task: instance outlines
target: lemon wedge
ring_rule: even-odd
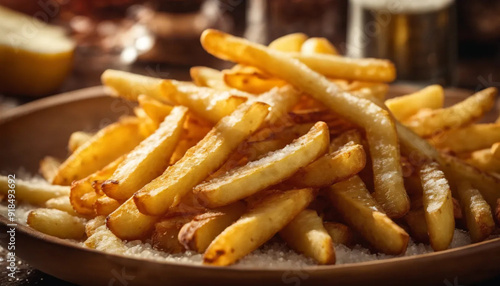
[[[0,6],[0,92],[30,96],[37,96],[46,95],[56,90],[62,83],[71,70],[73,61],[73,54],[75,47],[74,42],[66,36],[64,29],[46,23],[36,19]]]

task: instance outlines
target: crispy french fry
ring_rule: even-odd
[[[307,35],[306,35],[302,33],[292,33],[278,38],[273,41],[269,44],[269,48],[276,50],[278,50],[284,52],[297,52],[301,51],[301,48],[303,44],[307,39]]]
[[[119,201],[116,200],[105,195],[103,195],[98,198],[97,199],[94,204],[94,210],[97,216],[106,216],[112,213],[113,212],[121,205]]]
[[[104,128],[97,133],[88,141],[82,145],[63,162],[53,180],[52,184],[63,185],[70,185],[73,181],[82,179],[105,166],[122,155],[127,153],[133,149],[143,139],[139,132],[139,121],[134,118],[125,118]],[[123,140],[124,137],[128,140]]]
[[[494,104],[497,91],[495,88],[487,88],[471,96],[463,101],[448,108],[432,110],[422,110],[408,119],[403,123],[420,136],[428,136],[453,128],[463,126],[470,123],[479,118],[492,108]]]
[[[404,219],[409,227],[411,235],[417,242],[425,243],[429,243],[429,237],[428,228],[425,215],[425,212],[423,208],[420,208],[415,210],[411,210],[405,215]]]
[[[67,212],[69,214],[74,215],[72,216],[77,216],[79,215],[73,208],[70,202],[69,196],[65,195],[66,196],[62,196],[50,199],[45,202],[45,207],[51,209],[56,209]]]
[[[451,191],[450,187],[446,179],[444,174],[440,169],[439,164],[432,162],[423,165],[420,169],[419,173],[423,191],[423,208],[428,230],[430,243],[434,250],[438,251],[447,249],[452,241],[455,228],[455,224]]]
[[[107,69],[101,76],[101,81],[108,90],[111,95],[124,97],[129,100],[136,101],[139,95],[144,94],[157,100],[164,101],[166,100],[165,96],[163,93],[162,84],[163,80],[158,78],[150,77],[117,70]]]
[[[300,52],[304,54],[324,54],[337,55],[339,54],[337,50],[334,46],[328,39],[321,37],[311,37],[303,42],[302,46],[301,44]]]
[[[84,237],[85,233],[85,229],[84,220],[78,217],[70,215],[67,212],[55,209],[44,209],[42,208],[31,211],[28,216],[27,221],[29,226],[43,233],[61,238],[74,239],[80,239]]]
[[[256,249],[278,232],[286,225],[312,201],[314,197],[314,191],[311,189],[297,189],[286,191],[280,191],[265,197],[257,203],[239,219],[214,239],[205,252],[203,259],[204,264],[219,266],[223,266],[233,264],[239,259]]]
[[[186,249],[193,250],[199,253],[204,253],[212,241],[225,229],[237,220],[244,212],[246,208],[245,204],[241,202],[236,202],[236,203],[217,209],[196,216],[182,227],[178,235],[178,240]]]
[[[202,35],[201,40],[203,47],[210,53],[223,59],[230,60],[257,67],[272,75],[283,79],[309,94],[342,116],[365,129],[370,147],[370,153],[373,159],[373,166],[375,181],[375,197],[381,204],[390,217],[402,217],[409,209],[409,201],[404,189],[397,136],[393,121],[388,113],[370,100],[357,97],[347,93],[343,93],[336,85],[325,78],[283,54],[215,30],[206,30]],[[390,71],[394,72],[393,66],[386,62],[378,62],[380,66],[364,66],[365,70],[377,75],[377,80],[388,74],[391,81],[395,77]],[[359,69],[351,67],[345,62],[361,64],[353,60],[346,60],[342,57],[327,56],[343,63],[340,69],[348,69],[353,72],[362,74]],[[332,70],[337,70],[335,66],[321,57],[317,57],[314,64],[320,64]],[[307,65],[318,67],[303,58],[296,57]],[[372,72],[382,66],[388,71]]]
[[[341,223],[335,222],[325,222],[323,223],[324,227],[332,239],[333,243],[338,244],[342,244],[346,246],[350,246],[355,244],[355,236],[353,232],[348,226]]]
[[[237,168],[222,176],[196,186],[193,191],[206,206],[210,207],[217,207],[226,205],[254,194],[268,187],[276,184],[291,176],[299,169],[306,166],[313,161],[326,152],[328,148],[329,138],[328,128],[324,122],[317,122],[308,133],[282,149],[268,154],[268,155],[256,161],[250,162],[244,166]]]
[[[355,81],[348,86],[348,91],[352,92],[355,95],[362,98],[368,98],[373,97],[381,101],[384,101],[386,96],[388,92],[389,86],[383,83],[363,82]]]
[[[72,152],[76,151],[80,146],[84,144],[92,138],[94,134],[92,133],[81,131],[76,131],[71,134],[69,139],[68,142],[68,149],[71,153]]]
[[[103,251],[110,253],[123,254],[128,249],[125,245],[125,241],[115,236],[105,225],[102,225],[97,227],[84,243],[87,247],[98,250]]]
[[[140,105],[147,116],[158,125],[172,112],[173,106],[163,103],[153,98],[143,94],[138,96],[139,107]]]
[[[1,194],[7,197],[11,192],[8,191],[12,189],[15,190],[15,199],[26,202],[32,204],[42,206],[50,199],[69,195],[71,189],[67,186],[62,186],[50,185],[45,183],[39,182],[38,183],[25,181],[19,179],[14,177],[9,176],[0,176],[0,194]]]
[[[500,172],[500,160],[493,156],[491,149],[485,149],[481,150],[478,150],[470,153],[468,157],[464,160],[469,164],[483,171],[492,173]]]
[[[397,255],[405,252],[406,250],[409,238],[408,234],[390,219],[386,215],[370,194],[361,180],[358,176],[354,176],[347,180],[334,184],[328,191],[332,204],[340,213],[344,219],[351,227],[357,231],[377,250],[383,253]]]
[[[251,67],[243,67],[245,68],[226,70],[223,73],[223,79],[225,84],[230,87],[243,91],[254,94],[258,94],[266,92],[276,87],[280,87],[286,85],[286,82],[268,75],[255,68]]]
[[[199,86],[213,88],[217,90],[229,90],[230,88],[224,83],[223,74],[221,71],[217,70],[208,67],[198,66],[194,66],[196,67],[191,67],[190,72],[191,77],[194,83]]]
[[[492,210],[488,204],[481,195],[481,193],[468,182],[460,178],[455,178],[457,181],[457,187],[456,192],[465,217],[467,227],[470,233],[471,238],[473,242],[483,241],[493,232],[495,225],[492,214]]]
[[[500,141],[500,124],[492,123],[494,124],[474,124],[460,128],[448,130],[431,138],[429,142],[439,149],[444,149],[458,153],[469,152],[481,149],[489,148],[493,144]]]
[[[61,163],[60,160],[50,156],[45,156],[40,162],[40,164],[39,171],[47,182],[51,182],[56,174],[59,167]]]
[[[179,253],[185,250],[184,246],[180,243],[178,239],[178,235],[180,230],[186,223],[190,222],[193,216],[191,215],[181,215],[177,216],[169,217],[163,219],[155,224],[155,228],[152,235],[151,242],[154,247],[168,253]]]
[[[133,197],[131,197],[107,217],[106,222],[107,227],[109,228],[114,235],[123,240],[127,240],[144,239],[150,236],[155,224],[159,219],[159,217],[149,216],[140,213],[134,201]]]
[[[169,208],[178,204],[181,198],[197,184],[207,177],[212,172],[216,170],[227,159],[230,154],[238,145],[255,131],[261,125],[268,113],[268,105],[260,102],[257,102],[250,105],[245,105],[238,109],[232,114],[224,118],[195,146],[188,150],[184,157],[176,163],[168,168],[163,174],[145,186],[134,195],[135,202],[141,212],[153,215],[160,215],[166,212]]]
[[[410,94],[389,99],[385,101],[386,105],[392,113],[395,118],[401,121],[407,119],[411,116],[417,113],[422,109],[438,109],[443,108],[444,100],[444,92],[443,88],[439,85],[432,85]]]
[[[155,178],[163,173],[167,167],[171,156],[183,130],[183,125],[187,115],[187,108],[180,106],[176,106],[172,111],[164,120],[156,131],[142,142],[132,151],[128,154],[123,162],[118,167],[110,178],[102,183],[101,187],[103,192],[110,197],[119,200],[126,200],[138,190]]]
[[[125,156],[122,156],[117,159],[106,166],[102,169],[90,175],[83,179],[73,182],[71,186],[71,191],[69,197],[72,205],[76,212],[83,215],[90,215],[94,214],[94,204],[100,194],[93,188],[97,185],[100,185],[103,181],[108,179],[114,172],[119,165],[125,158]]]
[[[335,264],[335,252],[332,239],[323,225],[322,220],[314,210],[303,210],[280,231],[280,235],[291,248],[304,255],[312,258],[320,264]]]
[[[280,88],[273,89],[265,93],[258,96],[255,100],[266,103],[270,106],[270,110],[268,115],[266,119],[266,123],[271,126],[278,124],[278,121],[283,120],[291,109],[296,105],[300,98],[300,94],[299,91],[288,85]]]

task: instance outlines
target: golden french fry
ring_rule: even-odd
[[[106,216],[112,213],[113,212],[121,205],[119,201],[116,200],[105,195],[103,195],[98,198],[97,199],[94,204],[94,210],[97,216]]]
[[[303,44],[307,39],[307,35],[306,35],[302,33],[292,33],[278,38],[273,41],[269,44],[269,48],[276,50],[278,50],[284,52],[297,52],[301,51],[301,48]]]
[[[407,247],[409,237],[407,233],[390,219],[387,216],[372,197],[362,181],[357,175],[350,178],[350,179],[337,183],[330,187],[328,194],[334,207],[338,210],[344,219],[349,225],[363,236],[376,250],[388,254],[398,255],[405,252]]]
[[[125,245],[125,241],[117,237],[104,225],[101,225],[96,228],[90,236],[84,242],[85,246],[94,249],[107,252],[108,253],[124,254],[127,249]],[[101,221],[97,221],[96,224],[97,224]]]
[[[481,149],[488,148],[493,144],[500,141],[500,124],[493,123],[491,124],[473,124],[460,128],[448,130],[431,138],[429,142],[439,149],[444,149],[458,153],[469,152]]]
[[[143,141],[132,151],[128,154],[123,162],[118,167],[110,178],[103,182],[101,186],[103,192],[110,197],[117,200],[126,200],[138,190],[155,178],[162,174],[167,167],[171,156],[181,135],[183,129],[183,125],[187,115],[187,108],[181,106],[173,107],[171,114],[166,117],[157,130]]]
[[[127,153],[140,143],[143,139],[139,132],[139,121],[135,118],[125,118],[117,122],[112,124],[102,129],[83,145],[73,152],[61,165],[52,182],[53,184],[62,185],[70,185],[73,181],[82,179],[105,166],[122,155]],[[123,140],[125,138],[128,140]]]
[[[424,208],[420,208],[415,210],[411,210],[405,215],[404,219],[409,227],[411,235],[417,242],[425,243],[429,243],[429,234],[425,214]]]
[[[500,160],[493,156],[491,149],[484,149],[482,150],[478,150],[470,153],[468,157],[464,160],[469,164],[483,171],[493,173],[500,172]]]
[[[92,133],[80,131],[76,131],[71,134],[69,139],[68,142],[68,149],[70,152],[74,152],[76,150],[82,145],[86,143],[87,141],[91,139],[94,134]]]
[[[56,174],[58,169],[59,168],[61,163],[60,160],[50,156],[45,156],[40,162],[40,164],[39,171],[47,182],[51,182]]]
[[[417,113],[422,109],[438,109],[443,108],[444,100],[444,91],[441,85],[432,85],[410,94],[389,99],[385,101],[386,106],[387,106],[395,118],[401,121],[407,119],[411,116]]]
[[[490,149],[493,156],[493,158],[500,160],[500,142],[497,142],[493,144],[492,145]]]
[[[493,107],[497,92],[496,88],[487,88],[471,96],[459,103],[447,108],[432,110],[422,110],[408,119],[403,123],[420,136],[428,136],[453,128],[463,126],[472,122],[482,116]]]
[[[8,190],[15,190],[15,196],[16,200],[23,201],[32,204],[42,206],[50,199],[55,198],[62,196],[68,196],[70,192],[70,188],[67,186],[62,186],[50,185],[46,183],[42,182],[30,182],[21,180],[18,178],[12,177],[12,175],[8,176],[0,176],[0,194],[6,197],[10,197],[8,195],[13,193]]]
[[[279,191],[264,197],[244,214],[243,216],[225,230],[214,239],[205,252],[203,259],[204,264],[219,266],[229,265],[234,263],[263,244],[282,229],[286,225],[312,201],[314,197],[314,191],[311,189],[297,189],[286,191]]]
[[[409,209],[409,201],[404,188],[401,167],[399,161],[400,156],[398,140],[393,120],[387,112],[370,100],[357,97],[341,91],[336,85],[320,75],[310,70],[304,65],[291,59],[285,54],[273,51],[264,47],[230,35],[214,30],[206,30],[202,35],[201,40],[203,47],[210,53],[223,59],[231,60],[256,67],[272,75],[283,79],[311,95],[334,111],[358,125],[365,128],[372,158],[375,181],[375,196],[390,217],[402,217]],[[335,65],[330,65],[329,61],[322,59],[318,61],[332,70],[336,70]],[[363,66],[372,74],[383,76],[384,72],[374,72],[373,66]],[[352,66],[344,65],[346,59],[335,56],[327,56],[343,60],[343,68],[352,69]],[[387,66],[389,70],[395,71],[393,66],[382,61],[382,66]],[[347,62],[361,64],[353,60],[347,60]],[[358,69],[354,68],[352,72],[361,73]],[[307,65],[311,63],[298,58]]]
[[[456,192],[465,217],[467,227],[470,233],[471,238],[473,242],[484,241],[493,232],[495,225],[492,214],[492,210],[488,204],[481,195],[481,193],[468,182],[460,178],[453,178],[456,180],[457,186]]]
[[[346,225],[336,222],[325,222],[323,223],[324,227],[332,239],[333,243],[338,244],[342,244],[348,246],[354,245],[355,243],[355,237],[353,231]]]
[[[278,121],[283,120],[291,110],[298,102],[300,98],[300,94],[298,90],[295,89],[291,86],[287,85],[282,87],[270,90],[270,91],[260,95],[250,101],[254,100],[262,102],[268,104],[270,108],[268,115],[266,119],[266,123],[271,126],[278,124]]]
[[[152,215],[160,215],[166,212],[169,208],[178,204],[181,198],[200,182],[224,163],[232,151],[244,140],[254,132],[261,125],[268,113],[268,105],[260,102],[257,102],[250,105],[244,105],[239,108],[232,114],[224,118],[196,145],[187,151],[183,158],[170,167],[160,176],[139,190],[134,196],[135,203],[141,212]]]
[[[74,215],[72,216],[77,216],[79,215],[74,209],[72,206],[68,195],[64,195],[66,196],[62,196],[50,199],[45,202],[45,207],[49,209],[56,209],[67,212],[69,214]]]
[[[301,44],[300,52],[304,54],[324,54],[337,55],[339,54],[337,50],[334,46],[328,39],[321,37],[311,37],[303,42],[302,46]]]
[[[184,225],[179,232],[178,237],[179,242],[187,249],[195,251],[199,253],[204,253],[212,241],[225,229],[237,220],[244,212],[246,208],[245,204],[241,202],[236,202],[236,203],[217,209],[196,216],[189,222]]]
[[[254,94],[258,94],[266,92],[276,87],[280,87],[286,85],[286,82],[276,78],[270,76],[263,73],[259,70],[255,68],[251,67],[244,67],[242,70],[241,68],[237,69],[225,70],[223,73],[223,79],[225,84],[230,87],[243,91]]]
[[[422,165],[419,171],[423,192],[423,208],[425,215],[430,243],[435,251],[444,250],[448,248],[452,240],[455,228],[455,224],[451,191],[450,187],[446,179],[444,174],[441,170],[439,164],[433,162]]]
[[[133,198],[132,196],[107,217],[106,224],[113,234],[117,237],[123,240],[129,240],[144,239],[148,237],[151,233],[155,224],[159,219],[159,217],[149,216],[143,214],[138,210]]]
[[[170,101],[174,102],[177,104],[186,106],[193,112],[203,118],[213,123],[217,122],[222,118],[230,114],[241,104],[247,101],[252,95],[233,89],[226,91],[221,91],[203,87],[199,87],[192,84],[173,80],[165,80],[163,83],[164,92]]]
[[[158,125],[172,112],[173,106],[164,103],[146,95],[142,94],[138,96],[139,106],[143,109],[145,114]]]
[[[94,218],[89,220],[85,225],[85,233],[87,237],[89,237],[96,233],[97,229],[102,226],[106,227],[105,224],[106,220],[105,216],[98,216]]]
[[[320,264],[335,264],[335,252],[332,239],[323,225],[322,220],[314,210],[303,210],[280,231],[280,235],[291,248],[300,253],[302,253],[306,256],[312,258]]]
[[[222,176],[196,186],[193,191],[204,204],[209,207],[216,207],[223,206],[247,197],[260,191],[268,187],[276,184],[291,176],[301,168],[306,166],[313,161],[326,152],[328,148],[329,138],[328,128],[324,122],[317,122],[308,133],[282,149],[268,154],[264,157],[256,161],[250,162],[244,166],[237,168]]]
[[[85,229],[84,220],[78,217],[68,214],[67,212],[56,209],[44,209],[42,208],[31,211],[28,216],[27,221],[29,226],[43,233],[61,238],[74,239],[80,239],[84,237],[85,233]]]
[[[388,92],[389,86],[383,83],[363,82],[355,81],[349,85],[348,90],[352,92],[355,95],[362,98],[369,98],[373,97],[381,101],[384,101],[386,96]]]
[[[203,87],[209,87],[218,90],[226,90],[231,89],[224,83],[223,74],[221,71],[217,70],[207,67],[200,66],[190,67],[190,74],[193,81],[196,85]]]
[[[139,95],[144,94],[160,101],[166,101],[166,97],[163,93],[162,85],[163,81],[162,79],[145,76],[117,70],[107,69],[101,76],[101,83],[107,88],[111,95],[120,96],[129,100],[136,101]]]
[[[151,242],[154,247],[168,253],[179,253],[185,250],[184,246],[180,243],[178,239],[178,235],[180,230],[186,223],[190,222],[193,216],[191,215],[179,215],[165,218],[155,224],[155,228],[152,235]]]
[[[91,215],[95,214],[94,209],[94,204],[97,199],[99,195],[102,195],[102,193],[98,194],[97,191],[100,191],[100,188],[95,189],[94,187],[100,186],[103,181],[108,179],[114,172],[119,165],[125,158],[125,156],[122,156],[117,159],[106,166],[102,169],[88,176],[83,179],[73,182],[71,186],[71,191],[69,197],[72,205],[76,212],[83,215]]]

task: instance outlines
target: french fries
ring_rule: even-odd
[[[332,239],[323,225],[322,220],[314,210],[303,210],[280,231],[280,235],[291,248],[315,260],[320,264],[335,264],[335,251],[334,251]]]
[[[430,142],[438,149],[443,149],[458,153],[470,152],[476,150],[488,148],[497,142],[500,142],[500,124],[494,123],[488,124],[472,124],[461,128],[449,130],[431,138]]]
[[[224,82],[223,73],[217,70],[207,67],[197,66],[190,69],[190,74],[193,81],[196,85],[204,87],[209,87],[218,90],[226,90],[230,89]]]
[[[439,164],[432,162],[423,165],[419,171],[423,192],[423,207],[428,230],[430,243],[435,251],[447,249],[451,242],[453,237],[455,226],[451,190],[443,172],[439,169]]]
[[[349,225],[358,232],[378,251],[389,254],[397,255],[405,252],[408,243],[409,237],[407,233],[390,219],[387,216],[371,196],[364,184],[358,176],[354,176],[349,179],[335,184],[329,188],[328,193],[332,203]]]
[[[404,219],[409,227],[411,235],[417,242],[425,243],[429,243],[429,232],[424,209],[420,208],[415,210],[411,210],[405,215]]]
[[[31,211],[28,216],[27,221],[29,226],[43,233],[61,238],[74,239],[80,239],[84,237],[85,233],[85,227],[83,219],[71,215],[64,211],[53,209],[44,209],[42,208]]]
[[[67,195],[63,195],[65,196],[62,196],[50,199],[45,202],[45,207],[49,209],[56,209],[67,212],[69,214],[74,216],[78,216],[79,215],[73,208],[70,202],[69,196]]]
[[[94,210],[96,215],[99,216],[106,216],[110,214],[116,210],[120,205],[120,202],[116,200],[105,195],[103,195],[96,199],[96,200],[94,204]]]
[[[139,121],[135,118],[125,118],[117,122],[112,124],[101,130],[90,139],[71,154],[61,165],[52,182],[54,185],[69,185],[75,180],[79,180],[102,168],[122,155],[132,150],[143,139],[139,132]],[[126,137],[128,140],[121,140]]]
[[[108,90],[111,95],[123,97],[129,100],[136,101],[139,95],[143,94],[151,97],[157,100],[164,101],[166,100],[162,86],[163,80],[156,78],[116,70],[108,69],[101,76],[101,80],[103,84]]]
[[[10,188],[9,186],[16,186],[11,188],[14,189],[15,187],[15,196],[17,200],[40,206],[43,206],[48,200],[59,197],[69,195],[71,189],[67,186],[59,186],[40,183],[36,183],[24,181],[16,178],[15,181],[15,185],[11,182],[7,176],[0,176],[0,195],[8,196]]]
[[[483,115],[493,107],[497,91],[495,88],[487,88],[475,94],[461,102],[451,107],[442,109],[432,110],[421,110],[416,114],[407,119],[404,123],[417,134],[424,137],[436,134],[438,132],[442,132],[454,127],[459,127],[472,122]]]
[[[155,228],[153,232],[152,238],[152,244],[155,248],[160,249],[168,253],[179,253],[185,250],[184,246],[180,243],[177,237],[180,230],[183,226],[191,220],[191,216],[187,215],[179,215],[177,216],[168,217],[162,220],[155,224]]]
[[[277,50],[284,52],[298,52],[300,51],[303,44],[307,39],[306,35],[302,33],[292,33],[294,34],[289,34],[276,39],[269,44],[269,48],[276,50]]]
[[[40,166],[39,171],[47,182],[51,182],[55,176],[60,166],[61,162],[57,159],[53,157],[49,156],[45,156],[40,162]]]
[[[144,112],[155,124],[155,125],[159,125],[165,118],[168,115],[172,112],[173,106],[165,104],[153,98],[143,94],[140,94],[137,99],[140,105]]]
[[[407,119],[411,116],[417,113],[422,109],[438,109],[443,108],[444,100],[444,93],[443,88],[439,85],[431,85],[414,93],[389,99],[384,102],[396,119],[402,121]]]
[[[328,147],[329,137],[328,128],[324,122],[317,122],[308,133],[282,149],[271,153],[257,161],[250,162],[244,166],[237,168],[223,176],[215,178],[209,181],[196,186],[193,191],[204,204],[209,207],[216,207],[223,206],[247,197],[284,180],[292,175],[301,168],[306,166],[327,151]]]
[[[254,94],[258,94],[266,92],[272,89],[272,88],[284,86],[286,82],[276,78],[270,76],[255,68],[251,67],[241,67],[237,69],[225,70],[223,73],[223,79],[225,84],[230,87],[243,91]]]
[[[324,227],[330,236],[334,244],[342,244],[346,246],[349,246],[354,245],[356,240],[353,232],[348,226],[341,223],[335,222],[324,222]]]
[[[92,138],[94,134],[87,132],[80,131],[76,131],[71,134],[69,139],[68,142],[68,149],[70,152],[74,152],[76,150],[82,145]]]
[[[123,162],[118,167],[110,178],[103,182],[101,186],[103,192],[110,197],[117,200],[125,200],[132,196],[134,193],[156,177],[162,174],[168,165],[170,158],[174,151],[175,146],[180,138],[184,122],[187,115],[187,108],[179,106],[173,109],[170,115],[166,117],[154,134],[151,135],[139,144],[133,151],[128,154]]]
[[[324,54],[337,55],[339,54],[337,50],[330,41],[329,41],[325,38],[315,37],[311,37],[303,42],[301,46],[300,51],[302,54]]]
[[[215,238],[204,253],[203,260],[203,264],[218,266],[224,266],[232,264],[247,254],[256,249],[284,227],[314,199],[314,191],[311,189],[296,189],[283,192],[279,191],[271,195],[265,197],[258,202],[239,219]]]
[[[107,216],[106,221],[106,225],[112,233],[122,240],[127,240],[144,239],[150,236],[153,230],[154,225],[159,219],[159,217],[149,216],[140,213],[134,201],[133,197],[131,197],[117,208],[117,209]]]

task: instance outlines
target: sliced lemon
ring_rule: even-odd
[[[0,92],[30,96],[37,96],[46,95],[56,90],[62,83],[71,70],[73,61],[73,54],[75,47],[74,42],[66,36],[64,29],[46,23],[39,20],[0,6]]]

